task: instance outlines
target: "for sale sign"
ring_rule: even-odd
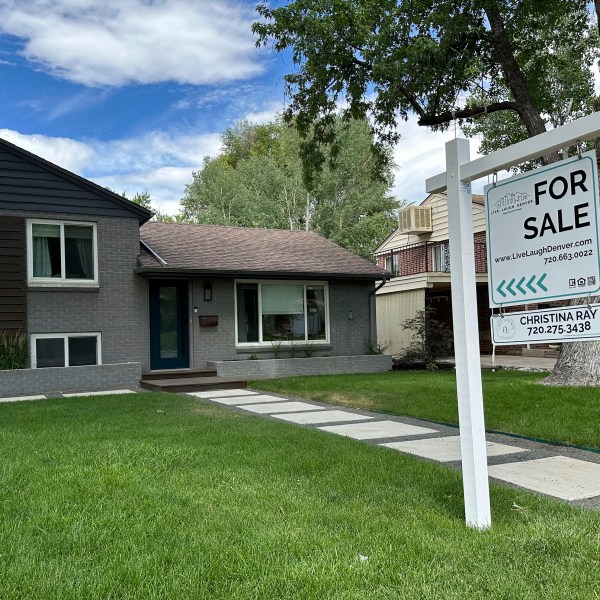
[[[577,297],[597,293],[600,289],[600,249],[598,237],[599,218],[598,201],[599,195],[595,151],[547,166],[534,171],[484,187],[487,218],[488,279],[490,306],[513,305]]]
[[[492,340],[495,345],[514,345],[532,343],[543,343],[596,340],[600,339],[600,304],[564,307],[533,311],[514,312],[492,315],[491,322]]]

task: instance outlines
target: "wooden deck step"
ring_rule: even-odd
[[[214,376],[200,376],[198,377],[168,378],[147,380],[145,378],[140,381],[140,387],[154,391],[160,391],[178,393],[184,392],[205,391],[223,389],[247,388],[247,380],[236,378],[229,378]]]
[[[217,371],[210,369],[198,369],[194,370],[190,369],[182,369],[180,370],[170,370],[148,371],[142,373],[142,380],[145,381],[159,380],[176,379],[186,379],[190,378],[195,379],[203,377],[217,377]]]

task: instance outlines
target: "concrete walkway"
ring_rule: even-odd
[[[496,355],[494,360],[492,355],[481,355],[480,359],[482,368],[487,369],[495,368],[502,369],[532,371],[552,371],[556,363],[556,358],[524,356]],[[454,357],[441,358],[439,362],[455,363]]]
[[[251,390],[239,389],[201,392],[194,392],[189,395],[242,412],[285,421],[289,423],[318,429],[438,462],[453,468],[460,468],[460,444],[458,428],[412,418],[387,415],[272,394],[264,394]],[[600,453],[564,446],[553,445],[506,435],[487,434],[487,452],[490,478],[509,485],[560,499],[571,504],[600,511]]]

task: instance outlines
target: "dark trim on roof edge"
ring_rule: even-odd
[[[5,147],[7,151],[20,155],[25,159],[70,181],[85,188],[90,191],[98,194],[108,200],[128,210],[137,216],[141,225],[145,223],[151,219],[154,213],[91,181],[85,178],[65,169],[6,140],[0,138],[0,147]]]
[[[148,278],[157,277],[170,277],[174,276],[185,277],[197,276],[202,277],[237,278],[276,279],[289,279],[298,280],[302,279],[325,280],[354,280],[377,281],[391,278],[392,274],[386,271],[371,274],[349,273],[324,273],[277,271],[250,271],[205,269],[194,269],[143,267],[134,269],[135,273]]]

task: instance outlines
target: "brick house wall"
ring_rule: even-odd
[[[101,332],[102,360],[104,364],[140,362],[144,369],[149,367],[148,295],[146,281],[134,273],[139,252],[139,222],[137,218],[97,217],[58,213],[0,210],[0,215],[8,214],[32,218],[88,222],[97,224],[98,254],[98,288],[27,287],[27,334],[53,333]]]
[[[191,290],[191,308],[198,308],[198,314],[193,313],[191,323],[191,350],[194,368],[205,368],[208,361],[247,359],[252,353],[266,358],[274,354],[271,345],[236,348],[235,313],[235,284],[233,279],[213,279],[213,300],[205,302],[203,298],[203,279],[197,278],[192,281]],[[374,283],[361,281],[329,281],[329,295],[330,344],[315,346],[314,356],[344,356],[365,354],[370,339],[375,343],[376,329],[374,297],[369,298],[369,292],[374,289]],[[218,327],[200,327],[199,322],[199,315],[214,315],[218,317]],[[298,356],[303,356],[303,342],[298,342]],[[282,355],[289,356],[289,350],[282,346]]]

